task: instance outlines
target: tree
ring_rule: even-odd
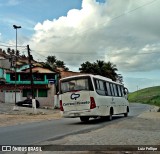
[[[66,67],[64,62],[60,60],[56,60],[58,59],[54,56],[48,56],[46,60],[45,67],[49,68],[50,70],[55,71],[58,67],[59,69],[59,67],[64,69],[64,70],[68,71],[69,69]]]
[[[15,50],[13,48],[11,51],[12,56],[13,55],[15,55]]]
[[[55,63],[57,59],[56,58],[55,56],[48,56],[47,58],[47,62],[51,64]]]
[[[64,67],[64,65],[65,65],[63,61],[57,60],[56,61],[56,66],[59,67]]]
[[[70,70],[66,67],[64,62],[59,60],[56,60],[56,67],[62,68],[66,71]]]
[[[16,52],[16,56],[20,56],[20,51],[18,49]]]
[[[4,55],[5,53],[6,55],[6,51],[5,50],[2,51]]]
[[[9,48],[7,48],[7,53],[10,54],[11,53],[11,49]]]
[[[47,60],[45,64],[45,68],[46,67],[52,70],[53,72],[56,68],[56,57],[54,56],[48,56],[46,60]]]
[[[95,61],[97,62],[92,63],[88,62],[88,61],[82,64],[81,63],[81,67],[79,69],[81,73],[88,73],[96,75],[99,75],[110,78],[111,79],[114,81],[118,81],[122,83],[123,81],[123,76],[122,78],[121,74],[117,74],[116,71],[118,71],[118,70],[115,64],[111,63],[112,62],[107,62],[107,63],[103,61],[99,60]]]

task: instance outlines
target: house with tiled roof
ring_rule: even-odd
[[[6,53],[0,49],[0,102],[7,103],[15,103],[15,96],[16,98],[16,102],[19,101],[26,99],[31,93],[31,84],[30,71],[28,63],[28,57],[24,56],[18,56],[16,66],[17,66],[15,74],[15,69],[11,67],[12,59],[11,55]],[[49,69],[45,68],[44,68],[42,63],[39,63],[34,60],[32,60],[32,64],[33,80],[33,85],[35,98],[39,101],[41,106],[54,106],[54,95],[55,95],[57,91],[56,90],[58,85],[58,81],[59,73],[54,71],[50,71]]]
[[[53,107],[54,105],[54,96],[56,93],[56,88],[58,85],[58,73],[56,72],[50,71],[49,69],[38,66],[33,66],[32,69],[33,82],[34,94],[35,98],[40,102],[40,106],[49,106]],[[15,72],[13,71],[6,71],[6,84],[0,84],[1,94],[1,101],[4,102],[9,103],[13,103],[15,99],[15,89],[16,89],[16,101],[19,101],[24,100],[31,95],[31,83],[30,72],[29,68],[27,68],[20,71],[20,70],[16,73],[16,80],[15,78]],[[16,88],[15,88],[15,84],[16,84]],[[2,101],[2,97],[3,95],[3,99]]]
[[[71,76],[80,75],[85,73],[75,72],[71,71],[67,71],[63,68],[57,68],[58,73],[59,71],[60,77],[61,78],[63,78]]]

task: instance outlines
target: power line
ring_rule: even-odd
[[[7,47],[16,47],[14,44],[6,43],[2,41],[0,41],[2,44],[0,44],[0,46]],[[17,45],[17,47],[25,47],[27,46],[21,45]]]
[[[160,52],[148,52],[150,53],[146,52],[141,52],[143,53],[134,53],[135,57],[136,56],[147,54],[160,54]],[[108,54],[106,55],[112,56],[113,56],[113,57],[121,54],[123,53],[116,53],[116,55],[114,54]]]
[[[82,52],[75,53],[73,52],[51,52],[54,54],[58,53],[59,54],[95,54],[92,52],[86,52],[88,53]],[[45,56],[41,54],[34,50],[30,50],[33,51],[44,57]],[[41,52],[45,52],[43,51],[38,51]],[[50,52],[49,51],[49,53],[50,53]]]
[[[110,21],[113,21],[118,19],[119,18],[128,14],[130,14],[146,6],[150,5],[158,0],[153,0],[149,2],[135,8],[127,12],[121,14],[117,16],[110,19]],[[85,53],[83,52],[79,53],[81,52],[77,53],[69,52],[70,53],[66,52],[68,53],[64,52],[54,52],[54,54],[73,54],[77,55],[82,54],[93,54],[93,52],[91,52]],[[87,30],[87,32],[92,29],[94,29],[94,27],[89,27],[91,28],[80,32],[82,34],[86,32]],[[44,55],[42,55],[37,52],[39,55],[43,56],[44,59]],[[104,22],[103,25],[106,23],[108,22]],[[35,52],[37,51],[33,50],[31,51],[35,51]],[[68,40],[68,35],[67,38]],[[101,25],[100,23],[99,25]],[[42,52],[41,50],[40,52]]]
[[[146,6],[150,5],[158,0],[153,0],[149,2],[135,8],[127,12],[121,14],[117,16],[110,19],[110,21],[113,21],[121,17],[136,11]],[[89,52],[85,53],[83,52],[79,53],[81,52],[77,53],[69,52],[70,53],[62,52],[54,52],[54,54],[73,54],[77,55],[82,54],[93,54],[93,52]],[[2,44],[0,44],[0,46],[7,47],[15,47],[15,45],[10,44],[0,41],[0,42],[4,43]],[[44,57],[46,58],[47,57],[39,53],[34,50],[30,50],[36,52],[37,55],[38,53],[41,57],[45,58]],[[141,54],[149,54],[156,53],[158,52],[154,52],[150,53],[138,53]],[[26,48],[26,46],[16,46],[19,47],[25,48],[24,47]],[[87,31],[89,31],[87,30],[80,32],[83,33]],[[89,29],[90,30],[94,28],[95,27],[92,27]],[[103,25],[106,23],[108,22],[104,22]],[[8,44],[6,45],[2,45],[4,44]],[[99,25],[101,25],[100,23]],[[42,52],[41,50],[40,52]]]
[[[148,52],[144,53],[146,52],[142,53],[138,53],[138,55],[145,54],[160,54],[160,52],[154,52],[146,53]]]
[[[34,54],[33,52],[36,52],[35,53],[37,57],[37,53],[38,54],[40,58],[37,58],[38,59],[42,61],[45,61],[41,59],[41,58],[45,59],[43,58],[47,58],[47,57],[41,54],[34,50],[30,50],[30,51],[34,51],[32,52]]]
[[[131,13],[136,11],[146,6],[150,5],[158,0],[153,0],[149,2],[137,7],[133,9],[128,11],[128,12],[123,13],[117,16],[110,19],[110,23],[111,22],[119,18],[128,14],[132,14]],[[90,28],[80,32],[82,34],[96,28],[92,27],[90,27]],[[106,22],[102,23],[98,25],[103,25],[108,23]],[[68,36],[67,37],[68,39]]]
[[[13,44],[5,43],[7,42],[0,41],[1,43],[6,44],[12,46],[13,46]]]
[[[154,0],[152,1],[151,1],[142,5],[135,8],[127,12],[121,14],[111,19],[111,21],[112,21],[123,16],[127,14],[129,14],[135,11],[148,5],[150,5],[156,1],[158,0]]]
[[[14,45],[6,45],[0,44],[0,46],[5,47],[12,48],[16,46]],[[18,46],[17,44],[17,47],[22,48],[27,47],[25,46]]]

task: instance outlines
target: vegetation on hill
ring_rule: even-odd
[[[128,97],[129,101],[132,102],[139,102],[143,103],[148,104],[159,106],[160,106],[160,86],[155,86],[157,87],[151,87],[139,90],[129,94]]]

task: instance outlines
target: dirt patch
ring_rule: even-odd
[[[14,125],[27,123],[32,122],[36,122],[46,120],[60,119],[61,117],[60,113],[52,113],[54,114],[39,115],[41,114],[33,115],[35,114],[22,115],[18,115],[2,114],[0,116],[0,126],[9,126]]]
[[[37,122],[41,121],[46,120],[60,119],[61,117],[60,110],[58,109],[42,109],[42,108],[34,110],[32,108],[22,107],[18,107],[16,110],[14,104],[0,104],[0,127],[4,126],[8,126],[21,124],[33,122]]]

